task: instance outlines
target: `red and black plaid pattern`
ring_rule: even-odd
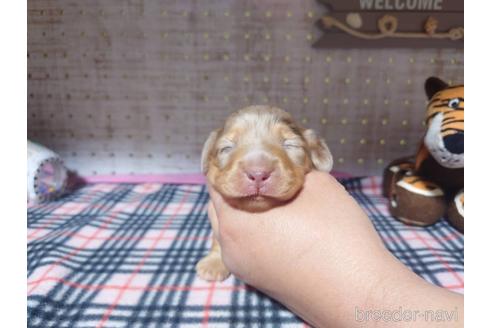
[[[211,232],[206,213],[208,197],[205,186],[197,185],[125,184],[96,184],[87,186],[61,200],[28,207],[28,326],[33,327],[227,327],[233,326],[290,327],[303,327],[302,321],[279,304],[232,277],[221,283],[208,283],[196,278],[193,265],[208,252]],[[410,268],[430,282],[463,293],[463,236],[454,230],[444,221],[426,229],[406,226],[390,217],[387,211],[387,202],[381,195],[379,178],[356,178],[343,181],[348,190],[366,211],[389,249]]]

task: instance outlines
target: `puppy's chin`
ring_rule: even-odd
[[[238,191],[230,192],[233,191],[220,185],[215,186],[215,188],[232,207],[249,212],[261,212],[266,211],[274,207],[279,206],[288,202],[294,198],[302,188],[303,183],[297,179],[298,183],[294,184],[288,189],[281,193],[265,195],[262,194],[246,196],[239,196],[242,194]]]
[[[228,203],[233,207],[242,210],[250,212],[263,212],[268,210],[274,207],[286,202],[278,199],[262,196],[248,196],[250,197],[234,198],[225,198]]]

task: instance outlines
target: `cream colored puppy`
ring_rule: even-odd
[[[202,153],[201,166],[210,186],[217,190],[231,205],[247,211],[263,211],[292,199],[303,186],[305,174],[314,168],[323,171],[330,171],[333,163],[332,156],[325,142],[309,129],[304,129],[296,124],[288,113],[278,108],[266,106],[250,106],[234,113],[226,120],[224,126],[212,132],[206,141]],[[216,238],[217,223],[210,213],[213,209],[209,202],[209,215],[214,233],[212,245],[209,254],[200,260],[196,266],[197,273],[203,279],[213,281],[226,279],[230,273],[222,261],[220,246]]]

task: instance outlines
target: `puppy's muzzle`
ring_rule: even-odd
[[[276,169],[276,161],[268,156],[267,154],[261,153],[253,153],[245,157],[240,163],[241,170],[239,174],[241,174],[247,194],[260,194],[267,191],[271,187],[274,173]]]

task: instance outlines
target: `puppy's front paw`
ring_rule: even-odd
[[[209,254],[200,260],[197,264],[195,268],[198,275],[201,278],[208,281],[221,281],[225,279],[230,275],[230,271],[226,268],[219,254]]]

